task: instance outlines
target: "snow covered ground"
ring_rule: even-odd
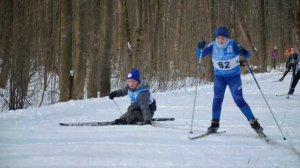
[[[0,113],[0,167],[73,167],[179,167],[260,167],[281,168],[285,167],[300,168],[300,86],[296,87],[295,95],[287,99],[283,94],[287,93],[290,81],[290,74],[281,82],[273,82],[281,77],[282,73],[276,72],[262,74],[257,74],[256,77],[280,125],[287,140],[284,140],[251,75],[243,76],[244,96],[272,142],[269,144],[258,138],[240,111],[235,105],[227,88],[225,99],[224,99],[220,130],[226,130],[226,134],[214,135],[195,140],[188,140],[192,113],[195,88],[191,88],[169,92],[154,93],[159,108],[154,117],[175,117],[176,121],[160,122],[158,127],[152,126],[115,126],[93,127],[62,127],[57,124],[61,122],[109,121],[118,118],[120,114],[114,102],[105,97],[78,101],[73,101],[37,108]],[[193,129],[195,134],[204,132],[210,124],[212,96],[212,85],[203,85],[198,88],[194,125]],[[114,99],[120,108],[125,111],[130,101],[127,97]]]

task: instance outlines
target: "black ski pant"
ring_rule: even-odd
[[[136,122],[143,122],[144,120],[142,111],[139,105],[135,104],[131,104],[128,108],[126,113],[123,114],[120,118],[120,119],[125,118],[127,122],[128,123],[130,124]],[[154,111],[151,111],[152,116],[151,118],[153,117],[154,113]]]
[[[291,86],[291,89],[294,90],[300,78],[300,71],[297,71],[297,73],[293,79]]]

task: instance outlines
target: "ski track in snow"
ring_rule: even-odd
[[[281,77],[281,71],[255,75],[266,97],[287,140],[284,140],[251,75],[242,76],[244,97],[263,127],[265,133],[272,141],[268,144],[257,136],[235,104],[228,89],[226,90],[219,131],[226,130],[226,134],[210,135],[202,139],[188,140],[190,128],[195,88],[165,92],[154,93],[158,107],[155,117],[176,117],[175,121],[157,122],[152,126],[111,126],[62,127],[57,124],[61,122],[109,121],[118,118],[120,114],[114,103],[106,97],[76,101],[71,101],[64,103],[59,103],[49,106],[0,113],[0,168],[17,167],[142,167],[259,167],[267,168],[282,167],[296,168],[300,167],[300,86],[296,87],[295,94],[288,99],[284,96],[275,96],[289,92],[290,73],[283,82],[273,82]],[[213,98],[212,85],[198,86],[198,90],[193,129],[194,134],[204,133],[210,124],[212,99]],[[129,99],[125,98],[115,99],[120,108],[125,111],[129,103]]]

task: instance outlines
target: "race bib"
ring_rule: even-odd
[[[239,66],[239,57],[237,57],[239,56],[235,57],[229,60],[218,60],[212,59],[214,68],[218,69],[219,70],[229,70],[233,69],[238,66]]]

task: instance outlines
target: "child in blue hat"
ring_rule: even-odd
[[[128,108],[126,113],[123,114],[120,118],[115,120],[115,124],[132,124],[136,122],[144,122],[144,124],[151,124],[151,120],[156,110],[156,102],[151,93],[149,84],[146,83],[141,81],[140,77],[140,73],[138,69],[133,68],[128,74],[127,77],[127,81],[126,79],[127,84],[124,88],[111,92],[109,96],[110,99],[114,99],[114,97],[119,97],[123,96],[128,95],[131,101],[131,103]]]
[[[197,50],[197,57],[200,61],[201,58],[211,54],[214,70],[214,94],[212,112],[212,118],[211,125],[208,129],[208,131],[213,133],[217,132],[219,126],[220,118],[225,91],[228,85],[232,95],[232,96],[236,104],[242,112],[249,122],[251,126],[257,133],[262,133],[263,129],[260,125],[257,120],[254,116],[251,109],[244,99],[243,99],[241,76],[240,78],[241,70],[239,60],[239,56],[243,56],[247,59],[251,58],[250,52],[245,49],[241,46],[237,44],[234,40],[230,39],[230,33],[227,27],[221,27],[216,28],[214,33],[215,37],[215,40],[205,47],[206,41],[202,40],[198,43]]]

